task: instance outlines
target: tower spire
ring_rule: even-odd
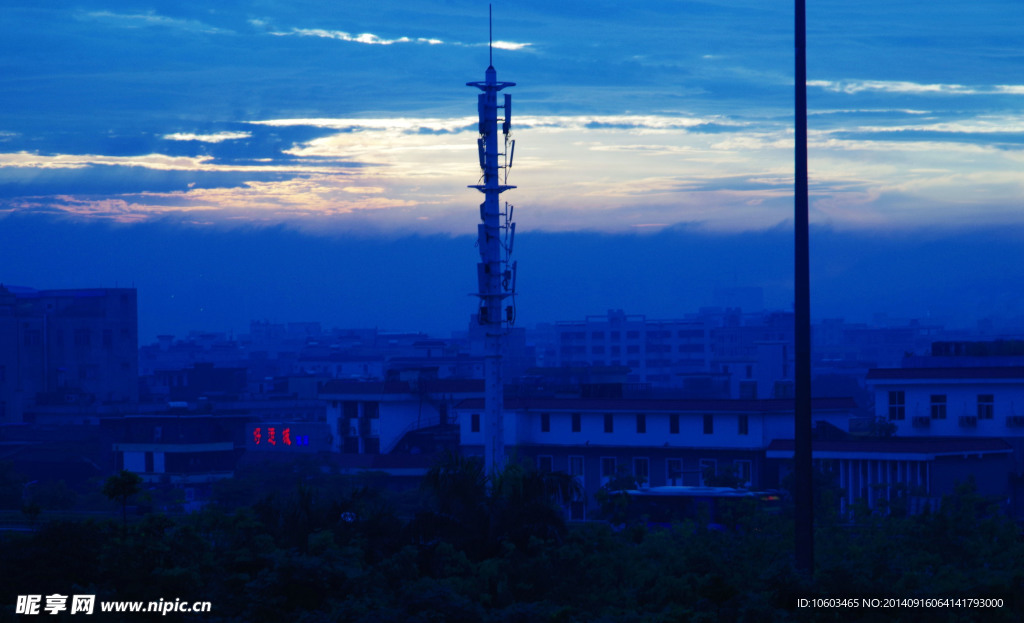
[[[492,6],[493,5],[489,4],[489,66],[493,68],[493,17]]]

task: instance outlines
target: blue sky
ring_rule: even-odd
[[[241,328],[250,318],[303,319],[437,330],[460,325],[473,306],[469,297],[431,306],[422,302],[438,292],[438,274],[416,275],[398,296],[386,287],[425,263],[407,249],[437,245],[447,294],[472,290],[476,217],[474,133],[475,93],[464,82],[482,79],[487,62],[487,3],[466,1],[288,2],[5,2],[0,31],[0,238],[5,240],[0,281],[39,287],[138,284],[144,336],[188,327]],[[500,79],[515,81],[513,126],[518,148],[510,180],[527,274],[530,260],[551,257],[525,282],[521,318],[536,322],[623,306],[633,313],[678,316],[708,302],[713,284],[696,267],[712,262],[737,285],[761,285],[768,301],[786,307],[791,296],[785,235],[792,213],[792,5],[752,1],[654,2],[508,2],[495,5],[495,63]],[[873,309],[918,316],[940,307],[961,321],[987,313],[1017,313],[1013,282],[987,282],[994,305],[952,306],[942,297],[1014,262],[1024,186],[1024,52],[1019,35],[1024,5],[1013,0],[966,2],[854,2],[808,2],[808,58],[812,224],[836,244],[816,245],[817,316]],[[345,298],[330,275],[369,274],[356,301],[297,296],[277,274],[272,295],[247,302],[217,292],[263,288],[249,252],[217,255],[217,249],[237,245],[285,266],[312,247],[362,246],[363,256],[325,258],[323,291]],[[678,276],[669,295],[616,287],[607,274],[633,282],[651,266],[633,262],[637,235],[666,250],[707,240],[714,258],[667,255]],[[934,280],[929,267],[942,264],[942,250],[970,245],[993,232],[1003,241],[972,257],[961,282],[939,283],[910,302],[891,295]],[[881,261],[890,248],[905,248],[920,272],[894,271],[886,288],[847,267]],[[579,284],[592,310],[540,295],[560,280]],[[781,245],[765,275],[747,242],[751,236],[775,236]],[[99,239],[111,261],[90,271],[54,259],[91,251]],[[206,258],[205,277],[180,275],[188,256]],[[559,249],[586,249],[599,240],[596,257],[558,259]],[[381,312],[394,295],[409,299],[418,312]],[[160,256],[137,239],[176,239]],[[548,250],[525,242],[530,232],[555,245]],[[864,292],[855,305],[828,292]]]

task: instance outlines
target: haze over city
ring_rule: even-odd
[[[0,103],[0,256],[5,284],[44,288],[137,286],[141,342],[195,328],[243,331],[250,319],[317,319],[329,325],[444,331],[463,329],[473,308],[477,195],[464,187],[477,182],[474,92],[463,85],[482,78],[487,62],[486,2],[271,3],[105,2],[53,9],[26,2],[7,2],[0,46],[6,79]],[[760,286],[770,307],[788,309],[792,299],[792,14],[789,5],[709,1],[626,4],[612,2],[510,3],[495,6],[494,61],[500,79],[516,81],[513,117],[517,151],[506,199],[517,206],[520,324],[575,318],[613,308],[669,318],[711,303],[716,286]],[[1019,317],[1021,161],[1022,125],[1018,33],[1024,7],[1010,1],[955,3],[826,2],[811,5],[808,18],[813,314],[867,319],[875,311],[969,325],[981,317]]]

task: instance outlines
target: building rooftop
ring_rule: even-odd
[[[622,399],[568,398],[506,398],[505,409],[510,410],[588,411],[669,412],[790,412],[794,410],[794,401],[790,399],[737,400],[725,399]],[[812,401],[812,410],[824,411],[839,410],[852,410],[856,408],[856,402],[851,398],[817,398]],[[464,409],[482,409],[484,405],[483,399],[471,398],[461,402],[458,407]]]
[[[371,381],[367,382],[346,380],[336,380],[325,383],[320,392],[320,396],[331,395],[384,395],[428,393],[482,393],[484,389],[484,381],[479,379],[428,379],[413,383],[406,381]]]
[[[925,368],[879,368],[868,370],[867,380],[896,380],[929,379],[939,380],[948,379],[1017,379],[1024,380],[1024,366],[1007,366],[1003,367],[947,367]]]
[[[862,455],[865,459],[868,455],[903,456],[913,455],[919,458],[942,456],[952,456],[1012,453],[1012,448],[1005,440],[996,438],[930,437],[900,438],[892,438],[861,440],[833,440],[827,441],[813,440],[813,453],[820,458],[829,458],[828,455]],[[768,458],[784,458],[793,455],[794,439],[775,439],[767,447]]]

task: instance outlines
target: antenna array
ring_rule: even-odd
[[[515,141],[511,137],[511,96],[505,92],[499,103],[499,92],[516,84],[498,81],[492,62],[485,71],[485,81],[466,83],[480,90],[477,103],[479,122],[477,144],[482,183],[469,186],[484,194],[484,201],[480,205],[480,222],[478,226],[478,242],[480,261],[477,266],[479,309],[477,318],[485,333],[485,469],[489,475],[504,465],[503,385],[501,378],[502,345],[515,318],[516,262],[510,260],[514,245],[515,225],[512,219],[514,208],[506,202],[502,207],[499,197],[502,192],[516,187],[507,183],[514,156]],[[493,31],[489,21],[489,60],[493,61]],[[502,116],[499,127],[499,110]]]

